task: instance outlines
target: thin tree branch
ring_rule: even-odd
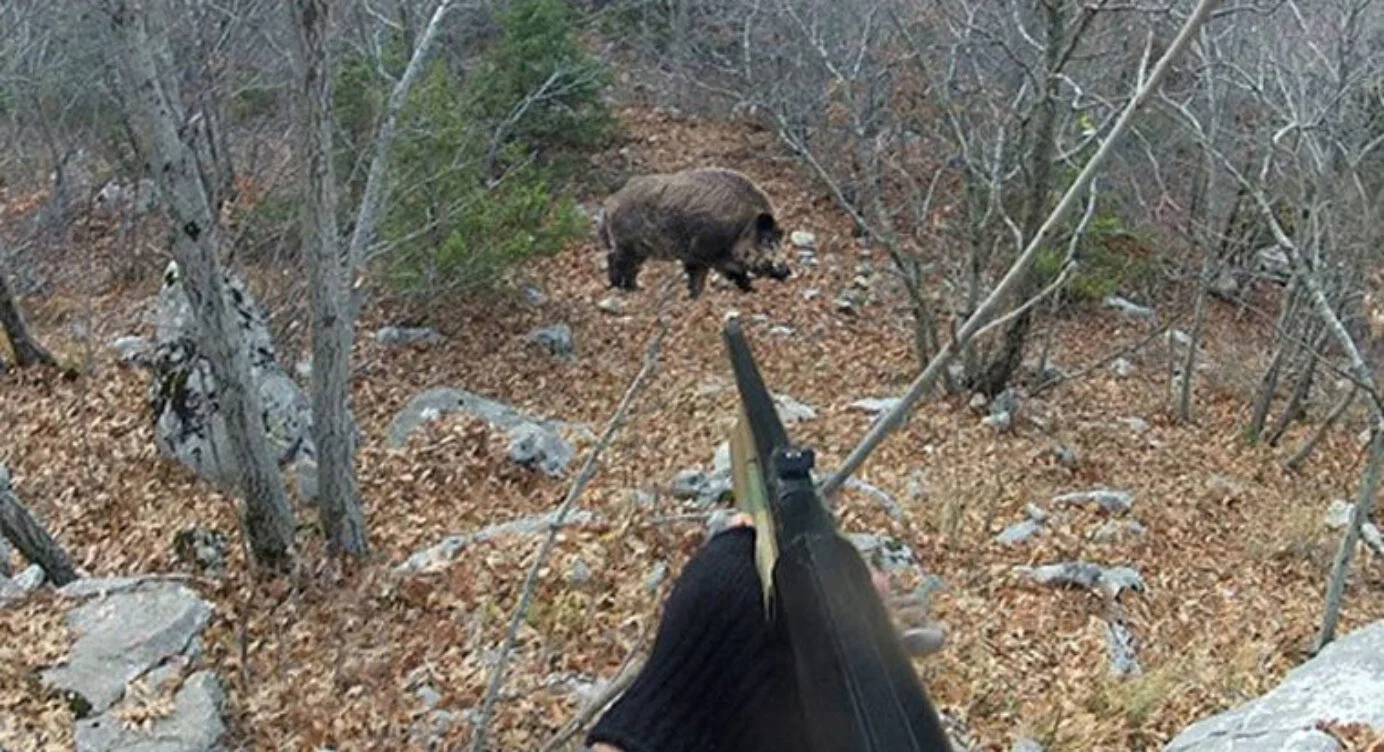
[[[643,365],[628,387],[601,437],[589,454],[581,471],[572,484],[565,498],[554,513],[550,530],[529,572],[494,668],[475,728],[471,752],[482,752],[486,747],[486,735],[507,674],[508,663],[517,641],[519,629],[528,614],[538,585],[539,573],[546,565],[556,545],[557,535],[565,519],[595,474],[600,456],[626,421],[632,401],[641,392],[655,369],[668,328],[660,312],[658,323],[659,330],[648,346]],[[673,290],[675,279],[671,278],[665,286],[661,308]]]
[[[388,189],[387,175],[393,156],[393,145],[397,131],[398,121],[412,87],[421,76],[424,68],[436,46],[436,41],[446,16],[461,0],[442,0],[433,14],[404,72],[390,93],[384,116],[375,140],[375,148],[348,249],[348,271],[353,276],[360,272],[360,266],[367,245],[372,241],[380,210],[386,200]]]

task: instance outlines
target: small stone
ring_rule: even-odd
[[[1075,470],[1079,465],[1079,455],[1075,449],[1065,444],[1059,444],[1053,447],[1053,452],[1059,463],[1064,467]]]
[[[1179,345],[1186,347],[1192,345],[1192,337],[1187,333],[1179,329],[1172,329],[1169,333],[1170,341],[1174,342]]]
[[[1051,499],[1052,504],[1085,504],[1094,503],[1108,513],[1121,514],[1127,512],[1132,506],[1134,499],[1133,494],[1125,491],[1116,491],[1104,489],[1097,489],[1088,491],[1074,492],[1060,495]]]
[[[1120,378],[1128,378],[1134,372],[1134,365],[1128,360],[1122,357],[1113,361],[1110,366],[1111,370]]]
[[[1113,295],[1105,298],[1104,303],[1106,307],[1116,310],[1123,314],[1132,318],[1146,319],[1151,318],[1155,315],[1153,309],[1139,305],[1120,296]]]
[[[541,289],[534,285],[525,285],[522,292],[525,300],[529,305],[537,307],[542,305],[547,302],[548,297]]]
[[[1145,527],[1137,521],[1131,520],[1109,520],[1090,535],[1093,541],[1099,543],[1112,543],[1126,536],[1143,537],[1147,531]]]
[[[934,654],[941,651],[945,647],[946,639],[946,632],[939,627],[933,626],[909,628],[900,635],[901,642],[906,653],[913,657],[921,657]]]
[[[868,413],[874,415],[886,412],[894,409],[900,404],[901,400],[896,398],[864,398],[848,404],[848,409],[855,411]]]
[[[646,577],[644,584],[647,593],[650,595],[656,594],[661,585],[667,578],[669,570],[667,562],[663,561],[659,561],[654,566]]]
[[[602,312],[611,315],[619,315],[623,313],[624,309],[623,303],[617,296],[611,295],[604,298],[597,303],[597,308]]]
[[[658,496],[654,493],[643,489],[637,489],[632,491],[629,498],[636,508],[649,509],[656,505]]]
[[[122,336],[112,341],[109,346],[116,351],[118,363],[132,365],[141,365],[145,363],[153,347],[148,341],[141,337],[135,336]]]
[[[1032,519],[1028,519],[1010,526],[1000,533],[995,539],[1000,543],[1007,546],[1013,546],[1028,541],[1042,530],[1042,523]]]
[[[731,473],[731,449],[729,441],[722,441],[716,448],[713,459],[713,475],[725,475]]]
[[[968,403],[968,408],[978,413],[983,410],[989,403],[989,399],[982,393],[976,392],[971,397]]]
[[[786,424],[791,424],[808,421],[815,420],[818,414],[815,408],[810,405],[802,403],[787,395],[774,395],[774,402],[780,419]]]
[[[1013,426],[1013,417],[1011,413],[1005,412],[985,416],[982,420],[982,423],[992,428],[999,433],[1004,433],[1009,431]]]
[[[424,684],[416,690],[416,694],[425,707],[431,710],[436,708],[441,702],[443,698],[441,693],[430,685]]]
[[[1042,745],[1036,741],[1025,737],[1021,737],[1014,742],[1010,749],[1010,752],[1044,752]]]
[[[1137,435],[1142,435],[1151,429],[1149,423],[1141,418],[1131,416],[1118,419],[1122,423]]]
[[[1326,514],[1325,525],[1332,530],[1345,528],[1350,524],[1353,508],[1353,504],[1347,500],[1341,499],[1337,499],[1332,501]]]
[[[592,573],[590,568],[585,561],[579,558],[574,561],[568,574],[568,581],[575,587],[580,588],[585,586],[591,582],[592,578]]]
[[[703,471],[695,469],[686,469],[678,472],[672,481],[670,488],[671,494],[676,498],[684,500],[696,499],[702,494],[708,484],[708,478]]]
[[[391,345],[434,344],[442,341],[443,337],[436,330],[429,327],[409,327],[387,326],[376,331],[376,339],[380,344]]]
[[[817,288],[809,288],[803,291],[803,298],[808,301],[814,300],[822,296],[822,291]]]
[[[41,586],[46,579],[46,575],[42,567],[36,564],[32,564],[14,577],[11,582],[25,593],[32,592]]]
[[[847,290],[838,297],[835,303],[836,311],[850,315],[855,315],[864,301],[858,291],[854,290]]]
[[[555,357],[570,359],[575,353],[574,335],[569,325],[564,322],[553,325],[535,329],[526,336],[527,341],[536,345]]]
[[[1368,546],[1374,550],[1377,556],[1384,557],[1384,533],[1373,523],[1367,522],[1361,525],[1361,537]]]
[[[817,244],[816,236],[813,233],[805,231],[793,231],[790,236],[790,240],[791,244],[800,249],[815,249]]]

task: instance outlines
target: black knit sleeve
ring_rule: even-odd
[[[759,577],[754,564],[754,528],[740,527],[720,533],[689,561],[668,599],[649,661],[631,686],[603,716],[586,738],[586,744],[607,743],[627,752],[710,752],[791,751],[805,748],[795,734],[800,733],[800,712],[787,644],[765,621]]]

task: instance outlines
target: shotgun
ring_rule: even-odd
[[[729,319],[723,331],[740,398],[740,414],[731,439],[733,491],[739,508],[753,519],[756,531],[756,564],[763,587],[767,617],[783,628],[789,638],[804,715],[814,752],[950,752],[949,742],[871,579],[869,569],[854,545],[840,535],[813,482],[814,451],[791,444],[759,371],[738,318]]]

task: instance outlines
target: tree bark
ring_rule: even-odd
[[[42,567],[48,580],[59,588],[79,578],[68,554],[61,546],[19,501],[12,491],[9,472],[4,466],[0,466],[0,534],[14,545],[26,559]]]
[[[3,328],[10,344],[16,365],[21,368],[35,365],[56,366],[56,360],[31,334],[21,308],[8,282],[7,274],[0,268],[0,324]]]
[[[1262,377],[1252,408],[1252,413],[1246,435],[1251,444],[1258,442],[1262,435],[1273,400],[1278,390],[1278,383],[1283,361],[1287,355],[1288,341],[1295,330],[1294,321],[1300,299],[1300,286],[1296,280],[1290,283],[1284,297],[1282,307],[1276,328],[1276,336],[1279,343]]]
[[[1323,327],[1312,327],[1306,344],[1303,348],[1303,361],[1288,402],[1278,416],[1266,439],[1267,445],[1276,447],[1292,422],[1305,416],[1306,410],[1304,406],[1310,394],[1318,362],[1317,354],[1325,344],[1326,336]]]
[[[168,60],[167,17],[151,19],[141,0],[106,0],[105,5],[118,45],[118,59],[137,131],[146,145],[141,151],[154,161],[148,166],[173,221],[173,253],[185,276],[184,285],[198,328],[199,350],[208,358],[226,425],[233,457],[240,474],[245,532],[257,562],[281,572],[291,563],[295,523],[282,482],[269,449],[258,391],[252,387],[251,375],[241,333],[228,308],[217,254],[221,233],[203,177],[198,171],[195,147],[183,140],[185,120],[173,76],[161,76],[155,59]]]
[[[353,336],[353,322],[347,281],[351,260],[342,250],[336,218],[337,204],[336,182],[331,155],[332,127],[332,86],[326,39],[329,7],[328,0],[295,0],[292,6],[300,57],[302,94],[299,126],[301,153],[306,162],[303,234],[312,324],[312,350],[311,393],[314,437],[318,455],[318,504],[330,554],[364,555],[368,549],[367,533],[357,487],[351,431],[349,362]]]

